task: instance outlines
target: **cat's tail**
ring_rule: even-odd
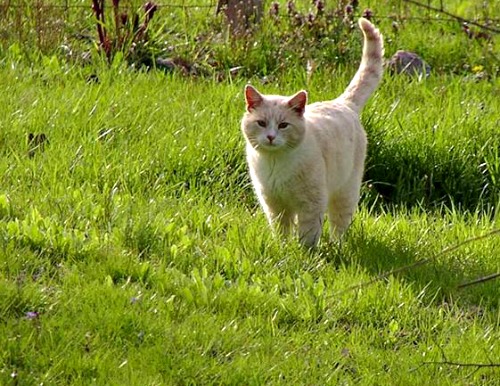
[[[383,38],[380,32],[371,22],[364,18],[360,18],[358,22],[359,26],[363,33],[364,37],[362,59],[359,67],[355,75],[344,92],[340,97],[351,104],[354,109],[359,112],[363,107],[370,96],[377,87],[382,78],[383,70],[383,61],[384,49]]]

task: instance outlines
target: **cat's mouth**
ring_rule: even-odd
[[[283,147],[278,144],[274,142],[262,142],[264,143],[259,143],[257,150],[274,151],[280,150]]]

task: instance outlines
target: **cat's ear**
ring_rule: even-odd
[[[245,90],[245,92],[246,108],[248,112],[255,109],[256,108],[262,103],[264,98],[263,97],[255,88],[250,85],[246,85]]]
[[[301,117],[304,113],[307,102],[307,92],[303,90],[301,91],[300,91],[294,95],[287,101],[287,105]]]

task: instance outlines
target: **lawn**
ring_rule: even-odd
[[[264,55],[237,77],[196,76],[133,69],[118,58],[110,65],[98,60],[87,66],[63,60],[58,53],[38,53],[36,61],[28,61],[19,44],[6,47],[0,63],[0,336],[0,385],[312,384],[409,385],[497,385],[500,374],[500,278],[473,282],[500,272],[500,140],[499,129],[500,93],[495,61],[483,55],[489,48],[456,33],[440,47],[437,27],[414,21],[415,32],[392,36],[390,20],[382,20],[381,29],[388,38],[388,57],[398,48],[419,49],[434,67],[430,77],[422,80],[387,74],[362,114],[369,138],[369,154],[359,212],[341,244],[328,241],[328,225],[316,251],[306,252],[294,241],[273,238],[253,193],[244,159],[244,141],[238,125],[244,109],[243,86],[250,80],[264,92],[289,94],[307,87],[312,102],[335,97],[345,88],[359,60],[359,34],[353,32],[346,63],[320,66],[308,77],[299,57],[284,54],[291,66],[277,69]],[[213,51],[225,54],[227,67],[237,64],[238,55],[259,53],[257,48],[230,49],[218,46]],[[49,139],[32,152],[29,133]],[[482,65],[488,76],[477,77],[476,65]],[[467,16],[471,10],[455,9]],[[470,50],[456,51],[468,43]],[[330,60],[326,53],[318,63]],[[396,9],[387,1],[387,11]]]

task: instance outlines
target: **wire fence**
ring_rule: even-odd
[[[92,1],[76,4],[70,0],[61,0],[57,2],[45,0],[0,0],[0,46],[8,46],[16,42],[28,45],[33,44],[43,51],[64,40],[70,35],[83,31],[92,32],[95,25],[95,16],[92,9]],[[374,13],[374,17],[379,20],[393,20],[406,22],[447,23],[454,22],[465,23],[494,35],[500,33],[500,18],[491,17],[491,12],[477,12],[477,16],[469,20],[456,15],[446,10],[441,1],[437,6],[431,6],[431,2],[421,3],[416,0],[399,0],[392,14],[382,14]],[[214,15],[218,6],[218,0],[198,4],[184,1],[154,2],[158,10],[166,14],[176,13],[183,17],[187,20],[196,13],[209,17]],[[140,5],[136,6],[122,3],[118,6],[120,10],[140,9]],[[299,4],[306,7],[311,6],[311,0],[297,1]],[[112,9],[111,2],[106,2],[108,11]],[[291,17],[284,11],[279,17]],[[266,4],[271,5],[269,0]]]
[[[62,0],[58,2],[43,0],[0,0],[0,47],[6,48],[14,44],[30,47],[36,47],[43,52],[47,52],[74,36],[81,34],[94,35],[96,22],[91,0],[77,4],[68,0]],[[185,18],[194,13],[204,12],[207,17],[215,12],[216,0],[200,4],[181,2],[154,2],[159,12],[172,13],[181,13]],[[119,8],[120,12],[132,11],[136,12],[141,9],[141,5],[136,6],[130,4],[120,4]],[[105,1],[107,10],[112,12],[111,2]]]
[[[22,9],[27,8],[43,10],[59,9],[63,9],[68,11],[74,9],[86,9],[91,10],[92,6],[90,2],[87,4],[69,4],[66,0],[59,4],[48,4],[42,3],[26,4],[12,3],[9,1],[4,1],[2,5],[0,2],[0,9],[4,10],[13,9]],[[206,8],[216,8],[216,2],[208,4],[196,4],[162,3],[154,3],[159,8],[197,8],[201,9]],[[135,8],[131,5],[119,5],[119,9],[124,9]]]
[[[10,10],[15,9],[31,9],[41,11],[57,10],[57,9],[69,12],[73,10],[83,9],[91,12],[92,6],[90,1],[86,4],[71,4],[69,0],[61,0],[61,3],[52,3],[48,4],[41,0],[33,0],[33,2],[21,3],[18,2],[14,3],[10,0],[5,0],[0,3],[0,9],[4,15]],[[400,0],[398,7],[401,14],[403,6],[411,5],[424,8],[428,11],[433,11],[449,17],[433,16],[428,14],[425,16],[403,16],[408,20],[417,20],[436,21],[438,22],[456,20],[462,18],[446,10],[441,2],[441,7],[435,7],[431,6],[429,0],[426,4],[413,0]],[[217,5],[217,0],[213,0],[208,4],[186,4],[184,0],[182,3],[153,2],[159,8],[170,9],[216,9]],[[496,24],[500,22],[500,14],[497,16],[484,16],[474,17],[472,21],[479,22],[493,23]],[[120,4],[119,9],[126,9],[135,8],[132,4]],[[377,15],[378,18],[393,18],[401,15],[390,14],[392,15]]]

